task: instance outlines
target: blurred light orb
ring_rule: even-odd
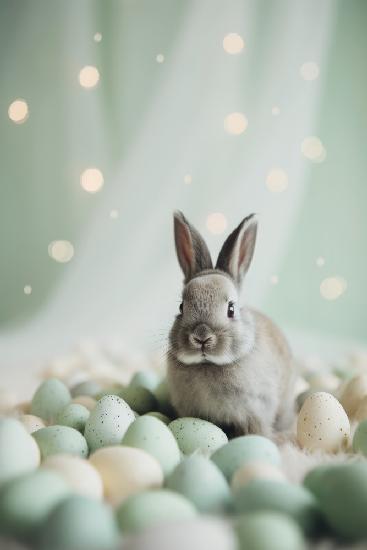
[[[211,213],[207,218],[206,224],[209,231],[213,234],[219,234],[223,233],[227,226],[227,222],[226,218],[223,213]]]
[[[234,112],[227,115],[224,120],[224,128],[226,132],[232,135],[239,135],[243,133],[246,129],[248,125],[248,121],[244,114],[239,112]]]
[[[192,182],[192,176],[190,174],[186,174],[184,177],[184,183],[187,184],[191,184]]]
[[[17,124],[22,124],[27,120],[29,115],[29,111],[28,106],[25,100],[21,99],[15,99],[9,106],[8,111],[8,115],[11,121]]]
[[[305,62],[300,68],[300,74],[303,79],[307,81],[312,81],[318,78],[320,70],[319,69],[318,65],[314,62]]]
[[[335,300],[341,296],[345,291],[347,287],[347,283],[342,277],[336,276],[326,278],[321,282],[320,287],[320,293],[323,298],[327,300]]]
[[[316,260],[316,265],[319,267],[321,267],[325,265],[325,258],[324,258],[320,256]]]
[[[117,219],[119,215],[119,214],[118,210],[114,209],[113,208],[110,212],[110,218],[113,219]]]
[[[285,191],[288,186],[288,177],[285,171],[279,168],[274,168],[268,172],[266,180],[266,184],[268,188],[271,192],[279,193]]]
[[[56,261],[60,263],[67,263],[73,258],[74,254],[74,247],[69,241],[65,240],[55,240],[50,243],[48,247],[48,253],[51,258]]]
[[[318,137],[314,136],[309,136],[302,141],[301,147],[301,151],[304,156],[308,159],[314,162],[319,162],[323,160],[320,160],[326,157],[326,152],[324,147],[321,141]]]
[[[79,75],[79,81],[81,86],[87,89],[93,88],[99,83],[100,75],[98,69],[94,66],[85,66],[80,70]]]
[[[272,113],[272,115],[277,116],[280,114],[280,108],[277,106],[273,106],[271,111]]]
[[[232,55],[238,54],[243,50],[244,46],[244,41],[243,39],[239,34],[235,33],[229,33],[224,37],[223,42],[223,47],[226,52]]]
[[[270,278],[270,283],[273,285],[277,285],[279,281],[279,279],[277,275],[272,275]]]
[[[101,190],[104,183],[103,173],[97,168],[88,168],[81,173],[80,180],[80,184],[84,190],[90,193],[96,193]]]
[[[158,54],[156,57],[156,61],[159,63],[163,63],[165,58],[164,59],[164,55],[162,54]]]
[[[98,33],[95,33],[93,38],[95,42],[99,43],[100,41],[101,43],[102,38],[102,34],[100,32],[96,32]]]
[[[23,290],[25,295],[30,295],[32,292],[32,287],[29,285],[25,285]]]

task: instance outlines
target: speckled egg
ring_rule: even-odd
[[[65,481],[54,472],[44,470],[40,470],[20,476],[11,481],[5,485],[0,493],[0,532],[5,535],[13,535],[20,538],[27,537],[34,534],[44,522],[49,513],[53,507],[70,494],[70,489]]]
[[[91,452],[101,447],[118,444],[120,443],[129,425],[134,421],[135,417],[133,412],[127,403],[119,397],[114,395],[106,395],[100,399],[87,420],[84,434]]]
[[[203,513],[216,513],[223,512],[228,509],[231,501],[231,497],[229,487],[227,481],[222,473],[216,465],[209,459],[200,455],[194,455],[184,459],[181,463],[177,465],[171,475],[167,478],[166,483],[167,488],[183,495],[194,504],[197,509]]]
[[[367,374],[360,374],[360,375],[353,377],[346,385],[340,396],[340,401],[347,414],[351,418],[353,418],[361,402],[367,395]]]
[[[234,472],[232,477],[231,484],[232,489],[235,491],[244,486],[255,479],[264,479],[276,481],[286,481],[285,476],[279,468],[270,463],[258,461],[246,463]]]
[[[134,374],[130,382],[130,387],[136,387],[136,386],[145,388],[152,392],[156,389],[160,381],[159,377],[154,371],[150,370],[151,371],[145,370],[147,371],[139,371]]]
[[[271,440],[259,435],[247,435],[234,438],[215,452],[211,458],[215,464],[219,467],[228,480],[230,481],[235,471],[241,466],[250,462],[259,461],[270,463],[275,466],[279,466],[281,462],[280,454],[276,445]]]
[[[85,425],[90,415],[90,411],[82,405],[73,403],[70,403],[59,413],[56,419],[57,424],[71,427],[81,432],[84,432]]]
[[[175,438],[169,428],[161,421],[151,416],[142,416],[134,421],[129,427],[122,440],[122,445],[130,447],[136,447],[144,450],[157,459],[162,468],[164,476],[169,475],[179,462],[181,457],[179,448]]]
[[[54,425],[39,430],[33,433],[33,436],[39,446],[43,460],[51,455],[58,454],[69,454],[84,457],[88,457],[88,448],[86,440],[80,432],[72,428],[66,426]]]
[[[153,393],[149,390],[143,387],[137,386],[129,386],[120,390],[119,395],[131,408],[133,410],[142,415],[157,407],[157,402],[155,397]]]
[[[39,549],[42,550],[86,550],[111,550],[118,547],[119,537],[119,533],[117,525],[112,509],[106,504],[87,497],[79,496],[70,496],[53,509],[41,533]]]
[[[294,519],[306,533],[311,534],[317,531],[320,521],[320,513],[318,508],[316,499],[313,494],[304,487],[299,485],[295,485],[285,482],[258,479],[251,482],[237,491],[234,496],[234,506],[237,513],[248,513],[268,511],[282,513],[287,515]]]
[[[162,487],[163,481],[163,474],[162,469],[158,461],[144,450],[136,448],[119,446],[100,448],[89,459],[91,463],[98,471],[103,481],[105,497],[114,505],[118,505],[130,495],[146,489]]]
[[[306,550],[307,546],[302,532],[297,524],[291,518],[284,515],[272,512],[256,512],[258,513],[247,514],[241,517],[236,526],[236,530],[240,545],[240,550]]]
[[[123,533],[131,533],[138,532],[157,525],[161,525],[176,520],[182,521],[194,517],[197,513],[192,503],[181,495],[167,490],[146,491],[129,497],[125,502],[121,504],[116,513],[118,523]]]
[[[209,456],[229,441],[226,434],[217,426],[210,422],[197,418],[186,417],[179,418],[170,423],[169,427],[176,439],[180,449],[183,453],[187,455],[198,451],[205,455]]]
[[[59,379],[49,379],[41,384],[34,395],[31,404],[31,414],[40,417],[45,421],[51,423],[55,420],[60,411],[71,401],[71,396],[67,387]]]
[[[16,476],[37,468],[40,462],[40,452],[38,447],[32,436],[28,432],[21,422],[12,418],[0,418],[0,486],[5,482]]]
[[[33,415],[29,415],[27,414],[19,417],[19,420],[30,434],[46,426],[42,419]]]
[[[335,452],[347,446],[350,434],[350,425],[349,420],[342,406],[334,396],[325,392],[316,392],[308,397],[304,403],[298,415],[297,430],[297,438],[300,446],[309,450],[321,449],[328,452]]]
[[[168,425],[171,421],[171,419],[167,416],[162,413],[154,411],[152,411],[147,413],[146,412],[146,416],[151,416],[156,418],[160,420],[165,424]]]
[[[71,402],[72,403],[79,404],[83,406],[89,410],[89,411],[93,410],[97,403],[97,400],[89,396],[86,396],[80,395],[78,396],[73,398]]]
[[[89,461],[73,455],[56,454],[47,457],[43,462],[42,467],[55,472],[61,476],[68,484],[76,494],[82,495],[99,499],[103,498],[103,484],[99,473]]]

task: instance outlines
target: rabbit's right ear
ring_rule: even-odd
[[[205,242],[199,233],[186,219],[180,210],[174,213],[174,232],[176,251],[179,263],[184,274],[186,283],[196,274],[202,271],[213,267],[209,251]]]

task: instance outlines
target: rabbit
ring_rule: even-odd
[[[240,306],[240,292],[243,280],[253,257],[257,232],[257,222],[254,214],[248,215],[228,237],[223,244],[214,269],[208,248],[200,234],[178,210],[174,215],[174,234],[177,257],[184,275],[184,285],[180,307],[169,334],[169,342],[167,358],[167,383],[173,405],[179,415],[197,417],[211,421],[233,436],[256,434],[272,437],[276,433],[289,427],[295,415],[294,394],[295,370],[292,355],[286,340],[279,328],[267,317],[254,309]]]

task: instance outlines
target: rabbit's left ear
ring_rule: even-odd
[[[253,255],[255,246],[257,231],[257,221],[253,213],[242,221],[239,225],[229,236],[224,243],[219,254],[216,266],[216,269],[219,269],[231,275],[239,287],[250,265]]]

